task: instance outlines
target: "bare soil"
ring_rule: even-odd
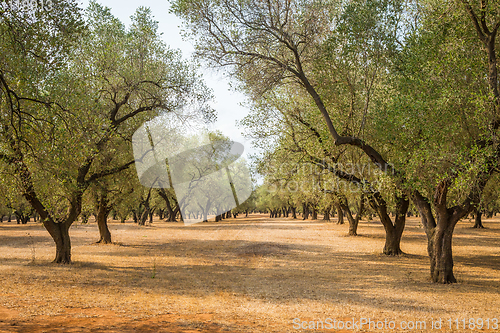
[[[154,222],[151,226],[140,227],[130,222],[123,224],[110,221],[114,245],[96,245],[98,230],[94,223],[85,224],[77,223],[71,228],[73,264],[64,266],[51,264],[56,249],[49,235],[40,224],[32,222],[26,225],[4,222],[0,224],[0,332],[299,332],[296,322],[314,321],[313,325],[328,318],[343,322],[368,318],[373,321],[395,321],[397,328],[370,329],[365,325],[359,332],[402,332],[401,322],[425,322],[426,327],[415,327],[411,332],[500,332],[492,328],[480,330],[449,328],[447,320],[466,320],[482,318],[486,326],[486,319],[500,318],[500,219],[484,220],[485,229],[472,229],[473,222],[464,219],[457,227],[454,238],[455,275],[460,283],[449,285],[432,284],[429,280],[429,268],[424,231],[417,218],[410,218],[403,236],[402,250],[407,254],[398,258],[381,255],[384,242],[384,229],[378,221],[361,221],[358,237],[347,237],[348,226],[316,220],[270,219],[263,215],[252,215],[248,217],[185,226],[181,223]],[[433,331],[431,321],[442,319],[443,329]],[[318,331],[353,332],[349,330],[319,329]]]

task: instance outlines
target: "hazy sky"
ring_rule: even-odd
[[[191,56],[194,48],[191,42],[184,41],[180,34],[181,20],[174,15],[169,13],[169,2],[166,0],[145,0],[138,2],[134,1],[112,0],[99,0],[97,2],[110,8],[113,15],[119,18],[126,26],[130,26],[130,17],[135,11],[138,6],[150,7],[155,18],[159,23],[159,31],[163,33],[163,37],[167,45],[173,48],[180,49],[186,59]],[[215,97],[215,102],[214,106],[217,112],[218,121],[211,128],[218,129],[233,140],[244,144],[245,148],[245,153],[249,153],[250,143],[245,141],[241,134],[242,129],[236,126],[236,121],[242,119],[249,111],[238,104],[246,99],[243,95],[233,91],[229,91],[229,85],[227,80],[222,79],[220,75],[211,70],[204,70],[203,73],[206,84],[213,90]],[[89,2],[88,0],[80,0],[81,6],[86,9]]]

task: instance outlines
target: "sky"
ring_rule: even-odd
[[[242,143],[245,148],[244,156],[248,158],[248,153],[256,153],[251,148],[250,142],[244,139],[242,135],[243,129],[236,125],[236,121],[242,119],[248,112],[249,110],[239,105],[246,100],[243,94],[230,90],[229,81],[213,70],[204,68],[203,73],[205,84],[212,89],[215,97],[214,107],[217,112],[217,122],[209,128],[219,130],[226,136],[235,141]],[[169,14],[169,2],[166,0],[143,0],[139,2],[134,1],[112,0],[98,0],[97,2],[111,9],[112,14],[118,18],[127,26],[131,24],[130,17],[135,11],[138,6],[143,6],[151,8],[153,15],[159,26],[159,31],[163,33],[163,38],[167,45],[174,49],[181,49],[184,58],[189,58],[195,50],[192,41],[184,41],[181,35],[181,29],[182,21],[173,14]],[[85,8],[89,5],[89,0],[80,0],[81,8]]]

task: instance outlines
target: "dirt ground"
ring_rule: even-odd
[[[384,242],[383,228],[378,221],[361,221],[359,228],[360,237],[346,237],[348,226],[316,220],[269,219],[263,215],[253,215],[248,218],[229,219],[219,223],[210,222],[186,226],[180,223],[155,222],[150,226],[140,227],[130,222],[123,224],[110,222],[114,245],[95,245],[99,231],[94,223],[74,225],[71,230],[73,264],[65,266],[51,264],[56,249],[50,237],[40,224],[31,222],[26,225],[4,222],[0,224],[0,332],[284,332],[319,331],[352,332],[348,323],[360,325],[364,319],[363,332],[473,332],[500,332],[493,323],[500,318],[500,219],[485,220],[486,229],[471,229],[472,223],[467,220],[458,224],[454,238],[455,275],[460,283],[450,285],[430,284],[425,235],[418,218],[410,218],[403,236],[402,249],[407,255],[400,257],[388,257],[381,254]],[[483,330],[469,329],[470,320],[479,325],[482,318]],[[431,325],[440,319],[443,329],[437,330]]]

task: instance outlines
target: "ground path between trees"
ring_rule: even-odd
[[[292,327],[295,317],[305,321],[330,318],[345,321],[364,317],[385,320],[420,320],[428,323],[437,318],[500,318],[500,219],[488,219],[483,222],[487,229],[471,229],[473,223],[465,220],[458,224],[454,238],[455,273],[459,283],[452,285],[437,285],[429,282],[425,235],[418,218],[409,218],[402,242],[403,257],[388,257],[381,254],[384,242],[383,228],[378,221],[360,221],[359,237],[347,237],[348,226],[320,220],[269,219],[266,215],[255,214],[248,217],[191,225],[155,221],[151,226],[139,227],[129,221],[123,224],[110,220],[110,227],[115,245],[95,245],[99,231],[94,223],[74,225],[70,232],[73,244],[73,265],[65,266],[51,265],[55,249],[50,237],[40,224],[31,222],[26,225],[4,222],[0,224],[0,332],[298,332]]]

